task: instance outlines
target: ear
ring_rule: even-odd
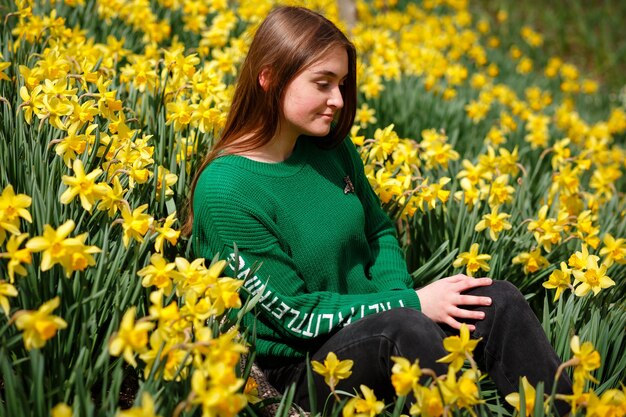
[[[262,89],[267,92],[269,88],[270,80],[270,73],[269,68],[264,68],[259,75],[258,80],[259,83]]]

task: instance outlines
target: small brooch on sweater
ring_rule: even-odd
[[[353,193],[354,193],[355,189],[351,181],[350,177],[346,175],[343,179],[344,183],[346,184],[344,188],[344,194]]]

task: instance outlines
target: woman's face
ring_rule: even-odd
[[[296,76],[286,87],[283,103],[283,112],[284,116],[280,121],[279,129],[282,137],[288,136],[294,139],[303,134],[313,136],[325,136],[329,133],[331,124],[336,114],[343,106],[343,99],[340,88],[348,73],[348,56],[344,47],[336,46],[320,59]]]

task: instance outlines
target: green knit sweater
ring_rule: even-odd
[[[333,333],[342,327],[367,315],[398,307],[420,308],[393,226],[368,182],[357,150],[349,139],[332,150],[322,150],[315,145],[316,138],[300,137],[291,156],[281,163],[265,163],[234,155],[221,156],[204,169],[196,186],[193,203],[194,216],[193,241],[196,256],[212,259],[216,254],[229,261],[228,273],[245,280],[243,296],[260,294],[257,320],[257,353],[260,358],[303,358],[307,351],[315,350]],[[255,318],[250,312],[243,323],[250,326]],[[254,275],[249,273],[255,264],[261,265]],[[239,256],[235,260],[234,249],[236,244]]]

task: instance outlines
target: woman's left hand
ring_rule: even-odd
[[[491,298],[487,297],[467,295],[462,293],[472,288],[491,285],[492,281],[491,278],[472,278],[462,274],[458,274],[453,276],[441,279],[415,291],[420,299],[422,313],[437,323],[444,323],[455,329],[460,329],[461,323],[456,319],[480,320],[484,318],[484,312],[465,309],[460,308],[459,306],[487,306],[491,304]],[[470,330],[474,330],[476,326],[468,325]]]

